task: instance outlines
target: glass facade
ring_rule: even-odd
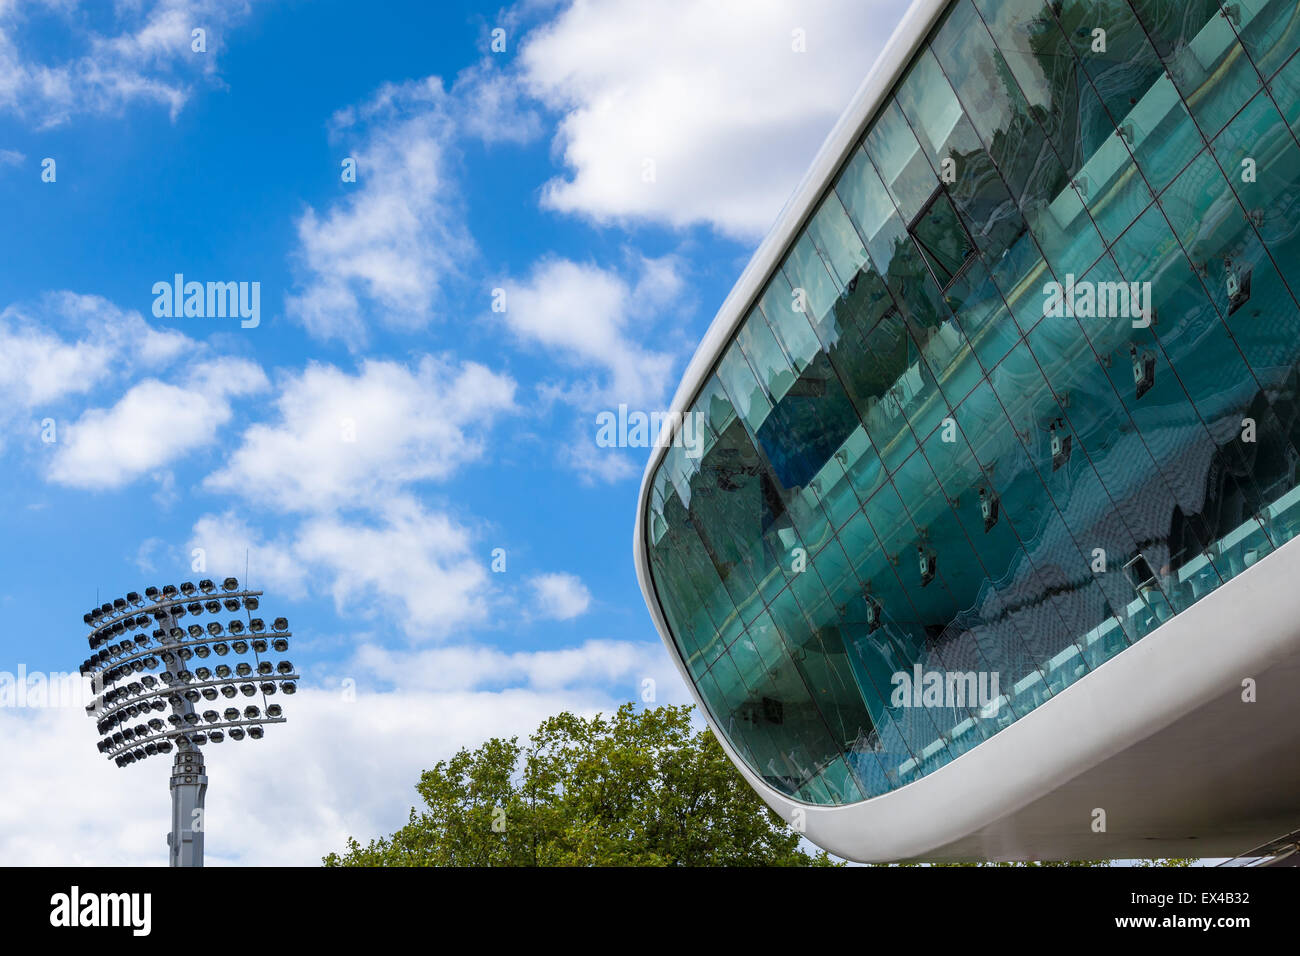
[[[755,774],[792,799],[818,805],[858,802],[916,780],[997,733],[1278,547],[1300,530],[1300,56],[1300,4],[1291,0],[957,0],[942,16],[803,226],[690,407],[704,424],[703,454],[670,446],[650,481],[644,536],[649,573],[675,646],[717,725]],[[901,680],[934,673],[996,678],[997,697],[900,695]]]

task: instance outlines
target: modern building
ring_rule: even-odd
[[[640,491],[634,545],[639,578],[656,624],[726,752],[765,802],[820,846],[858,861],[1231,856],[1300,827],[1300,544],[1300,354],[1300,2],[1287,0],[917,0],[707,332],[671,407],[703,430],[701,446],[675,437],[654,450]]]

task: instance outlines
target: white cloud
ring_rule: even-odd
[[[580,616],[588,610],[591,602],[590,592],[580,578],[568,573],[553,572],[537,575],[529,579],[528,584],[533,593],[534,606],[541,617],[558,620],[568,620]]]
[[[61,125],[77,115],[115,112],[135,101],[165,106],[173,119],[185,104],[197,79],[215,74],[217,57],[222,45],[222,29],[246,17],[251,3],[234,0],[135,0],[113,4],[104,33],[87,27],[90,18],[75,1],[58,3],[0,2],[0,111],[10,111],[43,127]],[[63,47],[76,52],[48,62],[37,61],[32,37],[24,30],[32,20],[39,20],[42,32],[48,28],[47,16],[55,15],[66,34],[58,38]],[[192,31],[197,27],[206,30],[206,53],[192,50]]]
[[[209,577],[219,578],[233,574],[247,585],[272,590],[285,598],[297,599],[307,595],[308,572],[302,560],[295,554],[291,543],[280,540],[267,541],[241,516],[231,510],[219,515],[203,515],[194,525],[185,556],[187,563],[194,548],[201,548]]]
[[[195,344],[177,331],[153,329],[136,311],[122,310],[101,297],[61,292],[47,295],[34,304],[10,305],[0,312],[0,405],[6,410],[31,410],[74,394],[85,394],[109,376],[145,368],[157,371]]]
[[[346,110],[336,115],[333,126],[344,133],[357,164],[357,182],[349,188],[352,194],[322,214],[309,207],[297,223],[300,290],[287,300],[287,311],[317,337],[344,339],[357,348],[367,340],[368,318],[390,327],[409,330],[419,328],[432,319],[435,304],[447,276],[474,251],[451,177],[452,161],[448,154],[455,130],[448,111],[448,97],[438,76],[399,85],[387,84],[358,110]]]
[[[581,686],[622,687],[629,699],[634,698],[646,678],[672,685],[670,663],[662,643],[601,640],[589,640],[578,646],[557,649],[507,652],[494,647],[459,645],[411,651],[395,651],[368,643],[360,645],[348,667],[354,669],[361,682],[372,681],[402,689],[430,692],[475,691],[515,686],[547,691]]]
[[[420,803],[414,787],[421,773],[463,746],[471,749],[489,737],[526,736],[547,717],[566,710],[583,715],[609,711],[639,692],[642,673],[657,675],[656,692],[659,703],[687,702],[688,695],[664,654],[656,670],[651,644],[625,652],[617,645],[589,644],[506,665],[507,677],[492,683],[490,675],[472,676],[473,686],[464,690],[439,681],[434,658],[408,661],[415,674],[390,673],[395,690],[359,692],[353,699],[308,683],[285,703],[287,723],[271,727],[262,741],[229,742],[206,750],[208,777],[205,847],[206,865],[316,865],[326,852],[343,849],[347,835],[365,841],[403,826],[410,806]],[[169,823],[168,762],[164,757],[120,769],[96,753],[94,727],[77,706],[40,710],[0,709],[0,739],[24,742],[8,749],[0,768],[0,859],[11,865],[166,865],[165,834]],[[609,675],[628,681],[629,689],[611,692],[596,686]],[[395,656],[372,667],[400,667],[404,659]]]
[[[255,392],[268,384],[260,368],[247,360],[225,358],[206,363],[185,386],[149,379],[137,383],[111,408],[89,410],[63,429],[46,474],[50,481],[73,487],[107,489],[120,487],[147,473],[166,469],[179,456],[214,442],[218,428],[233,417],[229,399]]]
[[[646,220],[680,227],[703,222],[732,237],[753,238],[765,233],[878,54],[908,4],[903,0],[717,0],[705,4],[694,0],[576,0],[563,13],[528,36],[521,50],[522,80],[534,95],[563,115],[555,144],[569,171],[548,184],[543,197],[546,206],[601,221]],[[794,52],[796,29],[805,31],[806,52]],[[645,160],[654,162],[654,182],[644,182]]]
[[[296,554],[305,562],[318,568],[331,579],[330,590],[339,614],[360,612],[398,620],[409,638],[419,640],[444,637],[466,626],[482,623],[487,617],[488,573],[481,557],[474,551],[471,532],[444,513],[430,512],[411,499],[395,498],[383,506],[381,523],[348,522],[332,516],[308,520],[300,529],[294,546]]]
[[[674,361],[673,355],[642,345],[660,312],[673,305],[682,293],[683,284],[675,259],[640,259],[635,284],[631,284],[615,271],[559,258],[546,258],[536,264],[527,278],[508,282],[504,322],[523,343],[541,345],[574,367],[598,369],[604,377],[580,387],[568,397],[587,407],[625,403],[638,407],[663,398]]]
[[[457,365],[444,358],[425,355],[414,369],[392,361],[366,361],[355,376],[330,365],[312,364],[283,383],[276,403],[279,421],[249,426],[225,467],[207,478],[207,487],[290,510],[314,511],[342,506],[363,507],[382,502],[408,483],[447,478],[461,466],[483,455],[485,430],[496,416],[513,408],[515,382],[472,361]]]
[[[26,159],[26,155],[19,151],[10,149],[0,149],[0,166],[11,165],[16,166],[22,164]]]

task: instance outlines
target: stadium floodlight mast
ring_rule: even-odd
[[[146,588],[143,596],[134,591],[83,614],[92,655],[81,665],[81,675],[91,677],[94,696],[85,712],[97,722],[99,751],[121,767],[175,750],[171,777],[172,817],[168,839],[170,866],[202,866],[204,845],[203,809],[208,779],[201,748],[225,740],[262,739],[266,725],[286,722],[281,705],[266,698],[296,692],[299,676],[288,659],[273,661],[266,655],[286,653],[291,635],[286,618],[276,617],[268,629],[263,619],[251,615],[259,609],[262,591],[241,589],[237,578],[227,577],[219,587],[211,580]],[[261,703],[200,710],[201,703],[260,696]],[[244,618],[198,623],[201,616],[244,611]],[[217,658],[213,668],[190,661]]]

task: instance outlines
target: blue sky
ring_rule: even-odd
[[[492,5],[431,3],[0,0],[0,447],[7,556],[0,588],[0,673],[73,671],[87,653],[79,616],[96,601],[146,586],[235,574],[266,590],[265,609],[291,618],[304,688],[266,739],[211,752],[209,862],[313,862],[350,833],[366,837],[401,825],[421,768],[493,734],[525,733],[556,710],[607,711],[654,679],[659,703],[688,700],[653,629],[636,584],[630,549],[634,503],[647,450],[597,447],[596,414],[607,409],[663,409],[708,322],[900,16],[904,3],[587,0]],[[163,759],[119,771],[94,753],[94,729],[76,707],[0,707],[0,857],[9,862],[161,863],[167,800]],[[192,281],[260,282],[260,324],[244,329],[236,318],[155,317],[153,286],[179,272]],[[104,826],[84,789],[141,812]],[[493,548],[505,549],[506,572],[491,570]],[[195,548],[206,557],[206,575],[190,571]],[[346,158],[356,159],[356,183],[340,177]]]

